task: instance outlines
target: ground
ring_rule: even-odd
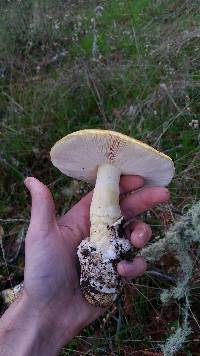
[[[90,188],[65,177],[50,164],[49,153],[51,147],[58,139],[71,132],[85,128],[98,128],[115,130],[139,139],[168,154],[175,162],[176,174],[170,186],[171,196],[170,202],[151,211],[142,217],[152,226],[154,236],[162,235],[200,196],[199,112],[200,60],[199,49],[200,27],[199,1],[161,0],[150,1],[144,0],[109,1],[37,0],[2,0],[0,6],[0,77],[1,81],[0,136],[1,147],[0,160],[0,222],[4,230],[3,243],[7,265],[2,257],[0,261],[0,274],[1,290],[9,287],[12,280],[13,285],[23,280],[24,253],[24,240],[30,212],[30,201],[23,184],[23,178],[30,174],[47,183],[54,195],[58,214],[62,214]],[[159,346],[180,322],[181,304],[172,301],[166,306],[162,305],[159,298],[160,290],[171,283],[152,275],[147,275],[126,285],[119,301],[100,321],[95,322],[63,349],[62,355],[160,355]],[[199,355],[200,331],[195,319],[200,317],[198,303],[200,287],[198,275],[191,283],[191,320],[193,331],[180,355]],[[155,266],[166,275],[173,273],[173,258],[169,255]]]

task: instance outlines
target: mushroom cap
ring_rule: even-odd
[[[148,145],[135,139],[129,137],[123,134],[108,130],[92,129],[88,129],[75,132],[66,136],[57,142],[52,148],[50,154],[53,165],[66,175],[71,177],[91,183],[95,184],[98,166],[105,164],[110,164],[118,167],[123,175],[139,175],[145,178],[145,185],[154,186],[165,186],[169,184],[174,174],[174,166],[171,158]]]

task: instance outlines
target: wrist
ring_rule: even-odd
[[[40,309],[35,306],[27,295],[24,292],[23,295],[11,305],[2,317],[0,321],[0,342],[2,351],[5,356],[12,354],[23,356],[30,355],[56,355],[63,345],[75,336],[78,332],[78,328],[73,327],[73,323],[71,323],[71,313],[66,311],[66,315],[62,315],[62,319],[55,317],[55,313],[51,311],[50,307]]]
[[[41,306],[35,305],[31,298],[24,293],[21,301],[23,313],[27,315],[28,323],[32,325],[32,329],[33,333],[40,342],[40,352],[36,353],[37,354],[43,355],[43,353],[41,353],[41,349],[43,349],[42,344],[49,345],[48,356],[53,355],[57,353],[63,345],[70,341],[73,337],[77,335],[79,331],[79,325],[75,325],[75,320],[73,311],[71,307],[65,308],[63,313],[63,308],[55,303],[50,304]],[[45,348],[44,355],[46,356],[48,351]]]

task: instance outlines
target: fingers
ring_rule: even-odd
[[[136,190],[140,188],[144,185],[144,179],[142,177],[138,176],[122,176],[120,180],[120,192],[121,194],[128,193],[132,191]]]
[[[147,224],[141,221],[137,221],[132,224],[131,224],[130,228],[132,232],[131,233],[130,239],[132,244],[137,248],[143,248],[150,240],[152,236],[152,232],[150,226]]]
[[[69,220],[69,216],[71,216],[74,221],[73,216],[77,215],[77,212],[79,217],[79,218],[77,222],[77,226],[78,224],[80,229],[83,233],[85,237],[86,235],[87,237],[89,226],[90,225],[85,222],[89,220],[89,213],[91,201],[92,199],[93,191],[91,191],[85,196],[67,213],[59,219],[59,224],[61,225],[65,225],[67,220],[68,222]],[[144,183],[144,181],[142,177],[138,176],[122,176],[120,180],[120,190],[122,194],[127,193],[131,191],[136,190],[142,187]]]
[[[143,257],[135,257],[132,262],[128,261],[122,261],[118,263],[117,268],[118,273],[122,276],[128,278],[135,278],[143,275],[147,268],[147,264]],[[150,226],[145,223],[141,221],[134,221],[129,227],[132,232],[130,238],[133,245],[137,248],[141,248],[145,246],[149,241],[151,239],[152,233]]]
[[[123,277],[131,278],[135,278],[143,275],[147,268],[147,264],[143,257],[135,257],[132,262],[124,261],[119,262],[117,266],[117,270],[119,274]]]
[[[166,188],[154,187],[146,187],[139,191],[137,191],[123,199],[121,203],[121,207],[123,211],[123,214],[127,220],[128,219],[145,211],[160,203],[166,202],[169,198],[169,193]],[[144,273],[147,268],[147,264],[145,260],[141,257],[135,257],[132,262],[122,261],[118,264],[117,269],[119,274],[124,277],[131,278],[135,278],[144,274]],[[133,245],[137,248],[142,248],[150,239],[152,234],[151,229],[148,225],[142,222],[136,221],[130,225],[132,231],[130,239]]]
[[[32,177],[29,177],[25,179],[25,184],[31,195],[32,200],[31,215],[30,227],[35,229],[35,231],[48,229],[52,227],[52,226],[55,222],[55,208],[53,199],[51,194],[47,187],[38,180]]]
[[[145,187],[139,191],[138,189],[142,187],[144,183],[143,178],[138,176],[123,176],[120,181],[120,189],[121,193],[127,193],[135,190],[137,191],[129,195],[122,199],[120,203],[123,214],[127,220],[136,215],[137,215],[153,207],[158,204],[165,202],[169,199],[170,195],[168,189],[161,187]],[[77,205],[79,208],[88,210],[88,217],[89,215],[89,210],[92,198],[92,192],[83,197]]]
[[[123,193],[128,193],[132,191],[136,190],[142,187],[144,183],[144,179],[142,177],[138,176],[122,176],[120,180],[120,193],[125,194]],[[87,195],[83,197],[77,205],[79,204],[84,208],[85,208],[89,209],[90,207],[91,202],[93,193],[93,191],[92,191],[87,194]]]
[[[169,199],[170,195],[168,190],[166,188],[158,187],[144,187],[144,188],[129,195],[121,200],[121,203],[120,203],[123,214],[126,219],[130,219],[130,218],[139,214],[153,207],[158,204],[165,202]]]

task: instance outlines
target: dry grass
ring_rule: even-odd
[[[1,147],[0,164],[0,211],[1,223],[4,228],[3,244],[7,260],[8,272],[2,259],[0,277],[1,289],[9,287],[11,279],[14,285],[23,279],[24,247],[21,237],[29,219],[30,203],[23,185],[23,178],[28,175],[34,175],[49,185],[54,194],[59,215],[67,210],[88,188],[61,176],[49,163],[49,150],[57,139],[75,130],[96,127],[114,129],[140,139],[169,154],[174,160],[177,174],[170,187],[172,198],[170,204],[159,207],[145,215],[144,219],[151,224],[155,236],[161,234],[200,197],[199,148],[199,128],[191,127],[193,120],[198,120],[200,109],[199,91],[200,81],[199,53],[200,21],[197,1],[159,0],[150,3],[146,1],[102,1],[97,5],[92,1],[50,0],[46,2],[29,0],[16,2],[1,1],[0,64],[1,85],[0,134]],[[129,283],[116,305],[103,319],[93,324],[64,349],[63,355],[85,354],[98,355],[148,355],[159,353],[159,345],[179,322],[181,306],[173,302],[163,307],[159,300],[160,289],[169,286],[170,282],[148,274],[134,283]],[[198,353],[199,328],[195,320],[199,319],[199,278],[198,269],[192,282],[191,319],[194,332],[181,355],[194,355]],[[169,257],[163,259],[156,267],[166,274],[173,274],[174,259]]]

